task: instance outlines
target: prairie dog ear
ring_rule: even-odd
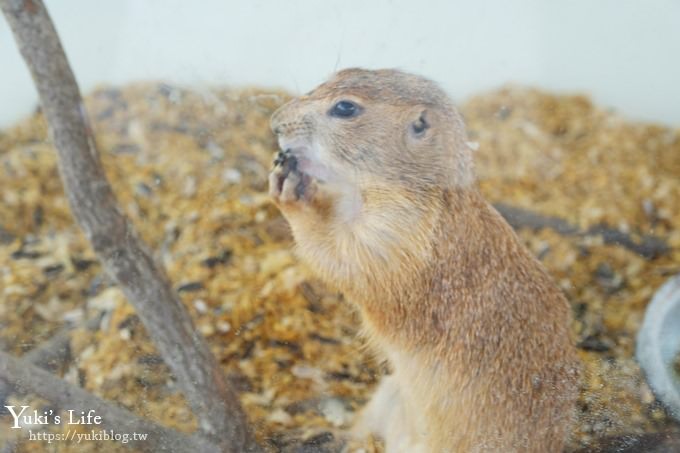
[[[409,127],[411,135],[416,138],[420,138],[424,136],[426,132],[430,127],[429,116],[429,112],[425,109],[418,112],[413,120],[410,122]]]

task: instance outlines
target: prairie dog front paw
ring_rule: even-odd
[[[274,161],[274,167],[269,176],[269,193],[276,203],[280,205],[290,205],[297,202],[308,203],[312,201],[318,190],[318,184],[315,179],[299,170],[297,159],[288,151],[280,151],[277,155]]]

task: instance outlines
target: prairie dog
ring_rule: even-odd
[[[476,188],[471,149],[467,145],[464,121],[446,94],[433,81],[396,70],[346,69],[309,93],[292,100],[273,113],[271,124],[282,150],[270,175],[270,193],[291,226],[299,255],[326,283],[342,291],[361,313],[366,340],[389,362],[394,372],[383,380],[356,422],[354,432],[360,435],[372,433],[384,438],[387,452],[561,452],[568,434],[577,390],[578,364],[569,331],[570,305],[538,261],[526,250],[504,219],[482,197]]]

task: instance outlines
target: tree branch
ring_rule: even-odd
[[[41,0],[0,0],[0,7],[9,23],[20,51],[33,77],[57,152],[59,169],[72,212],[108,273],[133,305],[160,353],[177,379],[198,419],[200,430],[227,452],[257,451],[237,394],[232,390],[202,337],[197,332],[186,309],[173,290],[163,270],[154,260],[132,225],[120,210],[102,168],[77,84],[49,15]]]
[[[195,435],[186,435],[152,422],[114,405],[60,379],[44,370],[0,351],[0,378],[24,392],[30,392],[50,401],[65,410],[73,410],[75,414],[92,410],[101,417],[101,424],[88,426],[94,430],[107,429],[121,434],[143,433],[149,434],[146,441],[130,442],[128,445],[153,451],[165,451],[169,452],[186,451],[219,453],[222,449],[213,443]]]

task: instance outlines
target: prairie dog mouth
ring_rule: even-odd
[[[313,180],[325,186],[329,193],[334,193],[338,202],[336,206],[336,213],[342,221],[350,222],[356,219],[361,213],[363,202],[357,187],[346,180],[342,180],[339,175],[328,168],[307,157],[305,153],[297,149],[288,148],[278,153],[273,163],[275,168],[280,166],[280,173],[276,183],[278,184],[277,188],[279,193],[283,191],[284,180],[292,173],[296,174],[301,179],[296,189],[296,196],[301,199],[304,193]]]

